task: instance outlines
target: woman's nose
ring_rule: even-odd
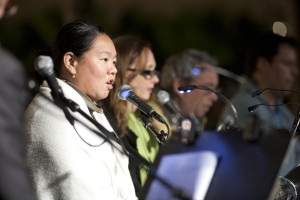
[[[152,80],[155,84],[159,82],[159,78],[157,74],[155,74],[152,78]]]
[[[109,68],[108,73],[111,74],[116,75],[118,70],[117,69],[115,65],[116,64],[112,64]]]

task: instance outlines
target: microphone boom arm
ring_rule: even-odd
[[[186,92],[190,92],[195,89],[199,89],[209,91],[215,93],[221,101],[222,100],[226,105],[230,106],[230,107],[232,111],[234,116],[234,120],[233,124],[230,125],[236,125],[238,120],[238,114],[235,107],[234,106],[230,101],[230,100],[223,95],[221,93],[214,90],[206,86],[202,85],[197,86],[195,85],[189,85],[191,86],[178,87],[178,91],[181,93]]]
[[[233,111],[235,123],[238,121],[238,115],[236,109],[232,103],[231,104],[230,100],[223,95],[221,93],[209,88],[210,87],[202,86],[197,86],[198,89],[201,89],[210,91],[216,94],[226,105],[230,106],[231,110]]]

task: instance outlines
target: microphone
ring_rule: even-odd
[[[276,106],[291,105],[295,105],[300,106],[300,104],[296,103],[289,103],[275,104],[267,104],[261,103],[259,104],[255,104],[251,106],[248,107],[248,111],[251,112],[252,112],[258,107],[263,105],[264,106]]]
[[[49,56],[41,55],[37,57],[37,58],[34,65],[35,69],[40,75],[44,77],[48,84],[51,90],[51,94],[53,98],[53,100],[63,111],[66,117],[71,124],[74,125],[74,119],[66,107],[66,102],[68,102],[68,99],[66,99],[61,88],[58,84],[53,68],[54,68],[53,59]]]
[[[177,117],[181,117],[181,113],[180,112],[174,105],[171,99],[170,100],[170,96],[169,93],[164,90],[159,90],[159,92],[157,94],[157,99],[158,103],[167,109],[169,113],[171,113],[173,115],[180,115]]]
[[[56,78],[53,68],[54,68],[54,66],[52,58],[49,56],[41,55],[36,58],[34,66],[35,66],[35,70],[42,76],[45,78],[51,90],[52,95],[55,101],[58,101],[60,97],[61,98],[63,94],[62,90],[58,84]]]
[[[254,97],[258,96],[266,90],[271,90],[281,92],[291,92],[296,94],[300,94],[296,91],[292,90],[279,89],[269,88],[263,88],[265,89],[261,89],[257,90],[250,95],[253,97]]]
[[[257,90],[251,94],[252,98],[260,95],[265,89],[261,89]]]
[[[258,107],[262,105],[268,105],[266,104],[256,104],[248,107],[248,112],[252,112]]]
[[[269,88],[262,88],[264,89],[260,89],[255,91],[250,95],[253,97],[259,96],[262,93],[266,90],[270,90],[282,92],[291,92],[297,94],[299,94],[299,92],[292,90],[279,89]],[[256,104],[248,107],[248,111],[251,112],[252,112],[258,107],[262,105],[265,106],[280,106],[292,104],[297,105],[299,106],[300,104],[294,103],[290,103],[276,104],[272,104],[274,105],[261,103],[260,104]]]
[[[126,84],[124,84],[118,88],[118,98],[122,100],[126,100],[138,107],[139,110],[143,112],[146,116],[155,118],[155,119],[164,124],[168,124],[166,122],[154,109],[141,99],[135,94],[130,86]]]

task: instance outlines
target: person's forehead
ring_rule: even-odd
[[[210,70],[214,70],[214,66],[211,64],[204,62],[200,62],[199,65],[203,68],[210,71]]]
[[[216,72],[212,70],[210,71],[203,71],[200,75],[196,76],[195,77],[194,81],[193,82],[194,84],[199,85],[214,85],[218,84],[218,76]]]
[[[288,44],[280,44],[278,48],[277,56],[282,56],[290,54],[292,54],[296,56],[297,55],[297,51],[296,48]]]
[[[200,75],[205,72],[208,71],[215,71],[214,66],[208,63],[200,62],[201,63],[197,63],[194,67],[192,67],[191,71],[194,76],[196,76]]]
[[[287,62],[291,62],[296,64],[298,63],[298,59],[297,50],[293,47],[287,44],[281,44],[281,46],[279,46],[277,54],[272,58],[272,64],[284,61]]]

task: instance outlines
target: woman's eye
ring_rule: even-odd
[[[108,58],[103,58],[100,60],[102,60],[106,62],[108,61]]]

